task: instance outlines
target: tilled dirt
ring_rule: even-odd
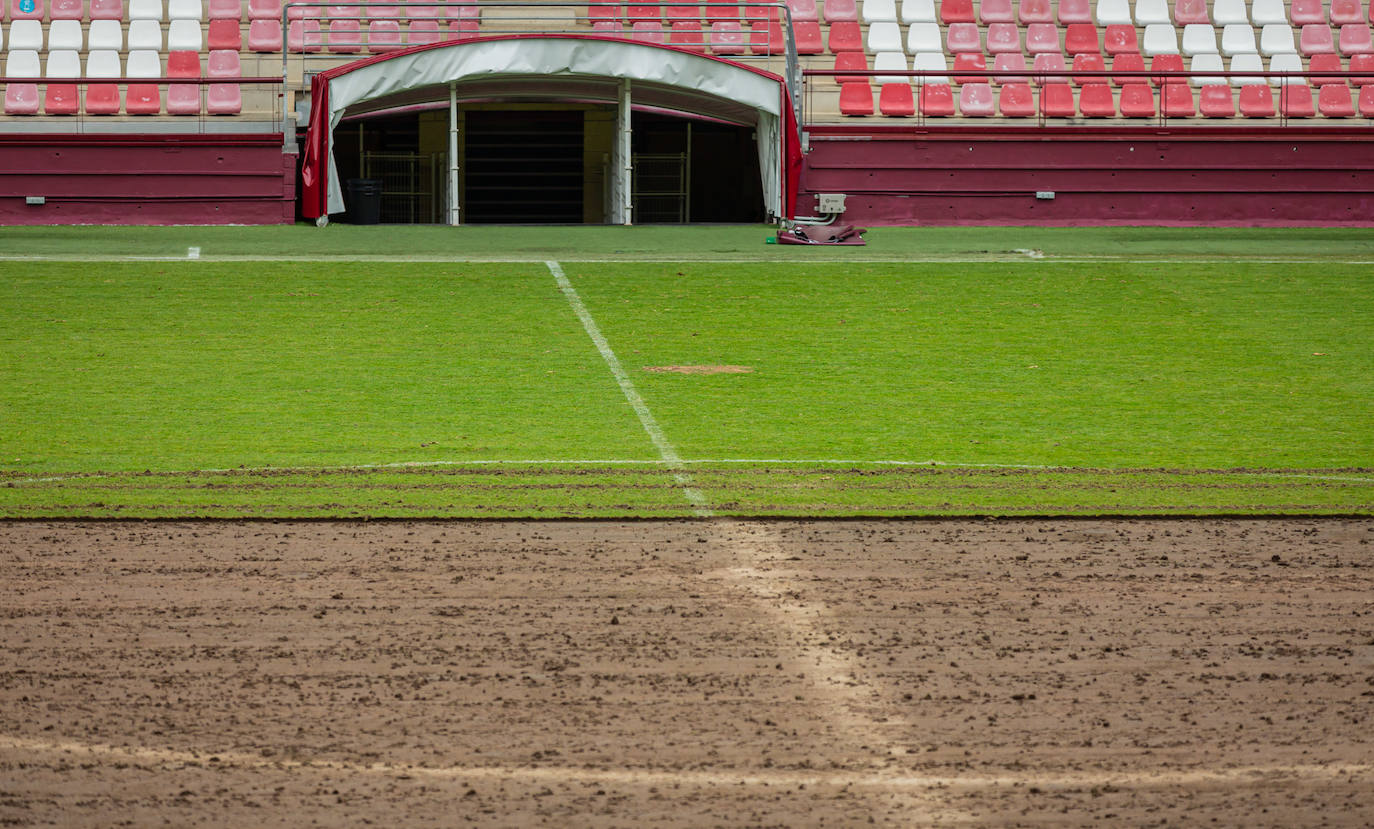
[[[446,522],[346,523],[0,523],[0,825],[438,826],[477,825],[619,826],[1092,825],[1371,826],[1374,818],[1374,520]]]

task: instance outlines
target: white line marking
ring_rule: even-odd
[[[201,258],[201,248],[199,247],[192,246],[188,248],[186,259],[196,260]]]
[[[119,762],[139,761],[165,765],[204,767],[231,767],[291,771],[327,771],[370,775],[440,779],[482,778],[547,782],[581,782],[625,785],[768,786],[828,785],[894,789],[929,788],[983,789],[1031,784],[1044,788],[1074,789],[1111,784],[1120,787],[1147,788],[1187,785],[1260,785],[1279,781],[1348,778],[1352,784],[1374,773],[1374,764],[1257,765],[1223,769],[1178,770],[1161,768],[1130,772],[1021,772],[990,775],[944,776],[883,772],[802,772],[762,769],[740,771],[601,769],[575,767],[443,766],[353,762],[324,759],[273,759],[250,753],[204,749],[197,751],[61,741],[44,741],[4,735],[0,740],[0,750],[109,759]]]
[[[671,468],[680,470],[683,466],[681,457],[663,432],[586,307],[557,261],[545,261],[546,266],[554,277],[559,287],[613,375],[625,397],[638,417],[644,430],[666,464]],[[698,516],[707,517],[712,514],[702,493],[691,485],[691,477],[678,470],[674,476]]]
[[[346,262],[480,264],[501,263],[520,264],[547,261],[536,257],[527,258],[420,255],[315,255],[221,255],[202,257],[202,261],[225,262]],[[1043,263],[1200,264],[1299,264],[1374,265],[1374,259],[1309,257],[1225,258],[1193,258],[1185,256],[1170,258],[1139,258],[1070,254],[1064,255],[1044,254]],[[582,263],[672,263],[765,264],[781,261],[791,265],[818,264],[834,264],[831,260],[810,259],[799,253],[796,258],[770,259],[762,257],[691,255],[672,257],[622,257],[616,258],[563,256],[562,261]],[[914,256],[899,251],[884,257],[870,255],[862,257],[846,255],[841,261],[847,263],[888,264],[957,264],[1027,262],[1027,254],[1008,251],[978,255]],[[137,255],[30,255],[0,254],[0,262],[87,262],[184,261],[186,257]]]

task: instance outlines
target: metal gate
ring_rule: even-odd
[[[447,198],[447,153],[426,154],[387,152],[363,152],[362,157],[362,178],[381,180],[382,186],[380,219],[382,223],[437,224],[446,222]]]
[[[690,198],[688,184],[690,177],[690,163],[688,154],[634,154],[633,159],[633,177],[632,190],[633,220],[636,224],[655,223],[686,223],[690,214]]]

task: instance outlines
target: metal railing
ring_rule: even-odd
[[[205,133],[231,131],[234,123],[280,123],[284,106],[284,85],[281,78],[248,76],[233,78],[201,76],[197,77],[28,77],[14,76],[0,79],[0,89],[4,89],[6,130],[20,132],[26,123],[40,125],[44,131],[81,133],[110,131],[119,125],[136,124],[146,132]],[[219,85],[237,86],[239,107],[215,111],[210,98],[211,88]],[[189,87],[197,87],[194,103],[181,92]],[[98,103],[92,102],[91,91],[100,93]],[[111,108],[109,87],[115,87]],[[155,96],[147,90],[156,89]]]

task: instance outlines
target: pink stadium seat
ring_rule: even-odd
[[[1370,118],[1374,118],[1374,84],[1369,84],[1361,87],[1358,102],[1358,111],[1361,117]]]
[[[90,0],[90,20],[111,20],[122,21],[124,14],[124,5],[123,0]]]
[[[949,84],[940,83],[936,84],[925,84],[920,87],[919,102],[919,107],[922,114],[928,117],[948,117],[954,114],[954,101],[952,89]]]
[[[399,50],[402,46],[400,23],[394,19],[375,19],[369,22],[367,44],[368,51],[375,53],[380,53]]]
[[[625,28],[623,22],[619,20],[596,20],[592,26],[593,30],[596,34],[606,36],[623,37],[625,33]]]
[[[1245,117],[1272,117],[1275,113],[1272,91],[1269,86],[1261,84],[1249,84],[1240,87],[1239,104],[1239,113]]]
[[[1192,24],[1206,24],[1210,25],[1211,21],[1209,16],[1207,0],[1176,0],[1174,8],[1174,21],[1177,26],[1182,26]]]
[[[712,24],[710,39],[710,51],[717,55],[742,55],[745,51],[745,36],[740,24],[732,21],[719,21]]]
[[[661,7],[652,5],[641,5],[631,4],[627,6],[626,17],[631,23],[642,22],[661,22],[662,16]]]
[[[1318,23],[1326,23],[1327,17],[1324,11],[1322,0],[1291,0],[1290,9],[1290,19],[1294,25],[1302,25]]]
[[[1058,20],[1060,24],[1065,25],[1080,23],[1093,23],[1092,0],[1061,0],[1058,4]]]
[[[943,24],[966,23],[974,23],[975,19],[972,0],[940,0],[940,19]]]
[[[811,22],[819,22],[819,15],[816,0],[787,0],[787,5],[791,13],[791,17],[794,23]],[[674,7],[669,7],[669,18]]]
[[[191,84],[169,84],[167,90],[167,113],[174,115],[199,115],[201,110],[200,95],[200,86]],[[166,75],[170,78],[199,78],[201,74],[199,53],[186,51],[173,51],[168,54]]]
[[[1027,83],[1029,79],[1025,73],[1026,67],[1025,57],[1021,52],[997,54],[994,59],[994,71],[1002,72],[1008,74],[1000,74],[993,77],[993,82],[1000,84]],[[978,80],[986,82],[986,77]]]
[[[1030,85],[1026,83],[1009,83],[1002,86],[999,91],[998,104],[998,110],[1002,116],[1015,118],[1024,117],[1033,117],[1035,113],[1035,101]]]
[[[661,22],[655,21],[639,21],[632,24],[630,38],[634,40],[649,43],[662,44],[666,43],[666,36]]]
[[[1331,0],[1329,11],[1330,22],[1334,25],[1342,25],[1348,23],[1364,22],[1367,20],[1361,0]]]
[[[1335,118],[1351,117],[1355,115],[1355,110],[1350,88],[1344,84],[1328,84],[1319,88],[1318,95],[1318,110],[1324,117]]]
[[[1101,55],[1097,54],[1083,53],[1074,56],[1072,69],[1076,72],[1105,72],[1105,64]],[[1074,74],[1073,79],[1074,83],[1081,86],[1089,84],[1106,83],[1106,79],[1100,76],[1081,74]]]
[[[823,0],[823,13],[825,21],[829,23],[846,22],[855,22],[859,20],[856,0]]]
[[[666,7],[665,12],[666,19],[670,22],[683,22],[694,21],[700,23],[702,19],[702,13],[700,8],[695,6],[684,6],[679,5]],[[793,20],[802,20],[795,8],[793,14]],[[811,0],[813,13],[814,11],[814,0]],[[796,0],[800,3],[805,0]]]
[[[161,96],[157,85],[144,83],[136,84],[130,83],[128,87],[125,110],[128,115],[158,115],[161,111]]]
[[[863,116],[872,115],[874,111],[872,90],[868,82],[843,82],[840,87],[839,108],[842,115],[851,116]]]
[[[242,47],[241,24],[239,20],[221,19],[216,19],[209,21],[207,35],[207,45],[210,50],[223,49],[232,49],[236,51]]]
[[[46,15],[46,0],[9,0],[9,20],[16,20],[27,19],[42,20]]]
[[[474,39],[479,36],[480,23],[479,19],[450,19],[447,40],[452,41],[461,41]],[[620,21],[614,21],[618,26]]]
[[[350,54],[360,52],[363,44],[360,21],[348,19],[336,19],[330,21],[328,39],[328,48],[331,53]]]
[[[725,22],[735,22],[741,20],[741,9],[737,3],[731,3],[728,5],[712,5],[704,8],[704,16],[706,21],[711,23],[724,21]]]
[[[1352,74],[1349,82],[1356,87],[1374,84],[1374,75],[1360,75],[1352,73],[1374,71],[1374,55],[1368,54],[1352,55],[1349,62],[1349,69]]]
[[[1011,0],[982,0],[979,5],[978,14],[979,22],[985,25],[996,23],[1014,23],[1016,19],[1012,6]]]
[[[1299,39],[1299,51],[1304,55],[1311,55],[1335,52],[1335,44],[1331,29],[1324,23],[1318,24],[1307,24],[1302,27]]]
[[[1020,34],[1016,23],[991,23],[987,29],[987,52],[994,55],[1013,52],[1019,55],[1021,51]]]
[[[238,21],[242,19],[242,4],[236,0],[208,0],[207,7],[207,16],[209,20],[233,20]]]
[[[77,83],[54,83],[50,82],[45,85],[44,102],[44,112],[48,115],[76,115],[80,108],[80,99]],[[80,60],[75,51],[66,50],[57,52],[49,52],[46,77],[78,77],[81,73]]]
[[[815,55],[822,54],[824,50],[823,41],[819,23],[814,21],[802,21],[794,24],[794,36],[798,55]]]
[[[442,7],[418,0],[412,0],[405,7],[398,7],[398,17],[408,17],[412,19],[435,19],[446,15]]]
[[[587,18],[594,24],[599,21],[619,21],[622,19],[624,10],[620,4],[598,3],[588,4],[587,11]]]
[[[960,89],[959,110],[964,117],[988,117],[995,114],[995,97],[990,83],[979,83],[963,84]]]
[[[859,24],[853,21],[830,23],[829,30],[828,48],[831,52],[838,55],[843,52],[863,51],[863,40]]]
[[[49,11],[50,20],[82,20],[85,16],[85,0],[52,0]]]
[[[746,5],[744,8],[744,16],[746,21],[750,23],[767,22],[781,22],[781,12],[776,6],[756,5]]]
[[[862,52],[850,51],[836,54],[833,68],[838,71],[853,70],[865,71],[869,69],[866,55]],[[855,76],[831,76],[835,82],[841,84],[847,80],[856,81],[864,81],[868,79]]]
[[[1161,54],[1152,56],[1150,70],[1154,72],[1184,72],[1185,68],[1182,56],[1177,54]],[[1151,81],[1156,86],[1163,85],[1167,79],[1162,75],[1152,77]],[[1180,78],[1176,80],[1186,84],[1186,79]],[[1170,82],[1171,86],[1176,84]]]
[[[1074,23],[1067,26],[1065,37],[1064,52],[1069,55],[1076,55],[1084,53],[1100,53],[1099,35],[1096,26],[1090,23]]]
[[[965,52],[955,54],[953,64],[953,81],[958,84],[986,82],[987,76],[979,75],[960,74],[961,70],[966,73],[970,71],[985,71],[987,67],[985,56],[980,52]]]
[[[445,16],[449,19],[468,20],[476,22],[480,20],[481,11],[480,6],[473,4],[462,4],[460,5],[449,5],[444,7]]]
[[[1079,95],[1079,101],[1080,111],[1084,117],[1115,117],[1116,110],[1111,88],[1107,83],[1096,82],[1082,85]]]
[[[290,20],[287,37],[287,47],[292,52],[321,52],[323,41],[320,22],[314,19]],[[253,47],[253,30],[259,22],[265,23],[270,21],[255,21],[250,26],[250,48],[254,51],[263,51]],[[279,25],[275,24],[270,28],[280,45],[280,30]]]
[[[1193,117],[1195,113],[1195,105],[1191,86],[1185,81],[1168,83],[1163,86],[1162,107],[1163,116],[1176,118]]]
[[[282,5],[281,0],[248,0],[248,15],[250,20],[267,19],[280,22]],[[306,9],[301,7],[290,9],[290,19],[296,19],[307,17],[318,17],[322,13],[319,8]]]
[[[407,26],[403,44],[409,46],[436,43],[442,40],[440,21],[433,19],[411,20]]]
[[[1018,21],[1025,25],[1047,23],[1054,23],[1053,10],[1049,0],[1020,0],[1018,7]]]
[[[1122,117],[1153,117],[1156,113],[1153,91],[1149,84],[1138,78],[1137,82],[1122,85],[1120,92],[1120,109]]]
[[[1202,86],[1199,92],[1198,112],[1205,117],[1235,117],[1234,101],[1230,84],[1208,84]],[[1268,88],[1251,85],[1243,88],[1267,89]]]
[[[1112,60],[1112,71],[1120,73],[1137,72],[1144,72],[1145,68],[1142,56],[1136,53],[1116,54]],[[1112,78],[1112,84],[1119,86],[1138,83],[1147,83],[1144,75],[1115,74]]]
[[[1053,53],[1057,54],[1061,53],[1058,27],[1052,23],[1031,23],[1026,30],[1026,51],[1034,56],[1044,53]]]
[[[1064,84],[1068,83],[1068,77],[1062,74],[1048,74],[1052,73],[1063,73],[1066,67],[1063,55],[1058,53],[1043,53],[1035,56],[1032,68],[1036,75],[1036,82],[1040,84],[1049,83]]]
[[[281,24],[277,21],[261,19],[250,21],[249,28],[248,49],[254,52],[282,52]],[[290,22],[290,27],[293,34],[299,33],[302,21],[296,20]],[[319,29],[318,22],[312,20],[316,33]]]
[[[1346,55],[1374,53],[1374,43],[1371,39],[1370,27],[1364,23],[1346,24],[1341,26],[1338,44],[1340,53]]]
[[[37,84],[29,83],[7,83],[5,87],[5,97],[4,112],[9,115],[33,115],[38,113],[39,107],[39,97]]]
[[[1309,70],[1315,72],[1340,72],[1344,71],[1341,57],[1334,54],[1318,54],[1311,57],[1309,64]],[[1310,80],[1313,85],[1319,86],[1334,85],[1345,85],[1346,81],[1342,78],[1332,77],[1315,77]]]
[[[971,52],[982,52],[979,29],[976,24],[969,22],[953,23],[948,27],[946,40],[948,53]]]
[[[1279,101],[1281,114],[1289,118],[1303,118],[1312,117],[1316,114],[1313,104],[1313,97],[1311,88],[1305,84],[1289,84],[1279,88]]]
[[[915,104],[911,85],[904,83],[887,83],[880,86],[879,103],[879,110],[882,115],[893,117],[909,117],[915,114]]]
[[[1076,114],[1073,90],[1068,83],[1047,83],[1040,86],[1040,113],[1046,117],[1057,117],[1061,118],[1072,117]]]
[[[750,52],[755,55],[776,55],[785,53],[785,40],[780,23],[755,23],[751,25],[750,38]]]
[[[1131,25],[1117,24],[1106,26],[1104,46],[1107,55],[1116,55],[1126,53],[1134,53],[1139,51],[1137,35],[1135,27]]]
[[[669,33],[668,44],[704,53],[706,49],[704,31],[700,22],[696,20],[680,20],[672,23]],[[811,54],[802,50],[799,41],[798,52],[804,54]]]

